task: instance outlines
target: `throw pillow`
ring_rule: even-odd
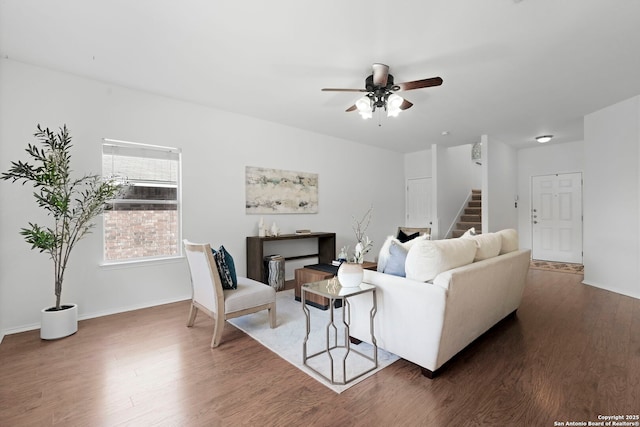
[[[402,277],[406,277],[405,270],[405,263],[408,252],[408,249],[403,246],[395,241],[392,241],[389,250],[389,255],[384,272],[385,273]]]
[[[404,232],[404,231],[400,230],[399,231],[397,238],[401,243],[404,243],[415,238],[419,236],[420,233],[418,232],[408,235]]]
[[[387,263],[390,255],[389,252],[392,242],[395,242],[403,246],[408,251],[415,243],[429,238],[429,235],[423,234],[425,235],[420,235],[413,239],[406,242],[407,243],[402,243],[397,239],[392,236],[388,236],[381,248],[378,256],[377,263],[377,272],[384,272]]]
[[[476,227],[471,227],[471,228],[464,232],[464,234],[460,237],[466,237],[473,236],[477,235],[475,228]]]
[[[412,246],[408,253],[405,265],[406,277],[410,279],[425,282],[433,279],[442,272],[465,265],[473,263],[476,252],[476,243],[469,239],[446,239],[444,240],[422,240]]]
[[[391,235],[387,237],[380,250],[377,261],[377,272],[384,272],[389,256],[389,251],[391,243],[395,239]]]
[[[519,249],[518,236],[518,232],[514,229],[505,229],[497,232],[501,237],[502,241],[501,242],[501,247],[500,254],[503,254],[515,251]]]
[[[226,250],[223,245],[216,251],[212,249],[221,281],[222,287],[227,290],[232,289],[237,289],[237,284],[238,284],[234,261],[231,255]]]

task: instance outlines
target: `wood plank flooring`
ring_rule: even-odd
[[[83,321],[75,335],[59,341],[41,342],[38,330],[7,336],[0,346],[0,426],[258,426],[337,425],[470,426],[554,426],[554,422],[597,421],[598,415],[631,415],[640,413],[640,300],[582,285],[580,275],[530,270],[523,302],[516,316],[495,327],[452,360],[438,378],[430,380],[422,376],[418,367],[402,359],[339,396],[230,325],[226,326],[221,347],[209,349],[213,323],[205,316],[198,317],[193,328],[185,327],[189,304],[183,302]]]

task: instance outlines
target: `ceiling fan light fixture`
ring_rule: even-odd
[[[387,104],[387,117],[397,117],[401,111],[401,106],[404,100],[403,98],[396,94],[392,94],[388,97]]]
[[[367,93],[344,111],[348,112],[357,111],[365,119],[372,118],[374,112],[378,109],[384,108],[388,117],[396,117],[400,112],[412,107],[413,103],[393,93],[396,91],[406,91],[437,86],[440,86],[443,82],[442,77],[434,77],[401,83],[395,83],[394,76],[389,73],[389,66],[379,63],[374,63],[372,66],[373,73],[365,79],[365,89],[329,88],[323,88],[322,91],[346,92],[363,92]]]
[[[542,135],[535,138],[537,142],[541,143],[545,143],[550,141],[553,137],[553,135]]]
[[[359,113],[363,119],[368,119],[372,118],[373,114],[373,109],[371,104],[371,100],[368,96],[364,96],[356,101],[355,105]]]

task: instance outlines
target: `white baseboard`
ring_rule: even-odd
[[[183,301],[191,299],[191,293],[187,296],[182,296],[175,298],[150,302],[123,307],[115,309],[83,314],[78,317],[78,321],[94,318],[132,311]],[[7,335],[40,329],[40,323],[35,323],[33,324],[28,324],[0,331],[0,344],[2,343],[2,339]]]
[[[607,291],[630,297],[637,299],[640,299],[640,293],[631,293],[626,290],[625,290],[614,288],[607,286],[590,282],[584,280],[581,282],[585,285],[591,286],[597,288]]]

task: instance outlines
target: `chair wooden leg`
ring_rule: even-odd
[[[192,327],[195,321],[198,310],[198,308],[194,305],[192,304],[190,308],[190,311],[187,324],[187,327]]]
[[[211,349],[219,346],[224,328],[225,322],[224,314],[217,314],[214,320],[215,321],[213,337],[211,343]]]
[[[277,320],[276,311],[276,303],[271,303],[268,309],[269,314],[270,328],[272,328],[272,329],[276,327]]]

